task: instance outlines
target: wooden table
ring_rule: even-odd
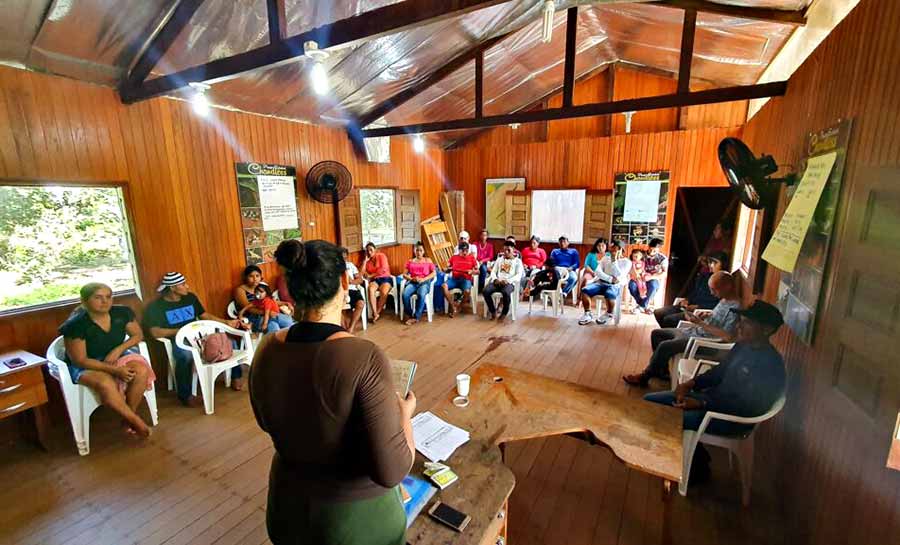
[[[35,419],[36,437],[37,442],[43,449],[47,451],[46,433],[48,426],[48,420],[46,406],[48,397],[41,367],[48,362],[45,358],[23,351],[13,351],[0,354],[0,420],[10,417],[26,410],[33,409]],[[24,366],[12,369],[2,363],[12,358],[20,358],[28,363]]]
[[[502,462],[503,443],[512,441],[567,434],[605,445],[628,467],[662,478],[664,507],[663,538],[665,543],[671,542],[670,509],[672,485],[682,479],[682,414],[677,409],[524,372],[489,363],[481,363],[472,374],[469,406],[462,408],[452,405],[455,390],[431,410],[437,416],[470,432],[472,440],[457,450],[447,462],[461,479],[435,497],[471,516],[472,520],[464,532],[458,533],[435,522],[426,515],[426,507],[407,532],[407,539],[410,544],[473,545],[494,545],[499,535],[505,538],[506,502],[516,482],[513,474]],[[413,473],[421,474],[424,459],[418,454]]]

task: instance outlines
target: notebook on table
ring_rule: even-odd
[[[417,366],[415,362],[404,360],[396,360],[391,360],[391,365],[394,383],[399,394],[405,398],[411,388]]]

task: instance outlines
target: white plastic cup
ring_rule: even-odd
[[[460,374],[456,376],[456,384],[458,395],[464,397],[468,397],[469,394],[471,377],[467,374]]]

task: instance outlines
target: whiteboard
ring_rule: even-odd
[[[531,229],[531,234],[540,237],[542,241],[556,240],[561,236],[565,235],[571,243],[583,243],[583,235],[585,199],[586,190],[534,190],[530,193],[532,198]]]

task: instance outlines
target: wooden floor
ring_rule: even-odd
[[[20,544],[268,544],[264,523],[268,467],[272,450],[269,438],[256,427],[246,392],[233,392],[220,385],[216,392],[216,415],[205,416],[200,409],[181,408],[171,392],[159,391],[160,423],[146,444],[124,438],[113,415],[102,408],[92,418],[91,454],[78,457],[68,425],[56,424],[49,455],[25,443],[0,453],[0,542]],[[485,360],[630,396],[642,395],[621,382],[621,373],[639,370],[649,357],[649,333],[655,324],[652,317],[625,315],[620,326],[577,326],[577,312],[569,306],[564,317],[557,320],[537,311],[529,316],[522,310],[518,321],[497,325],[469,314],[404,328],[389,314],[363,335],[382,346],[390,356],[417,361],[420,365],[414,385],[423,411],[453,387],[455,375]],[[573,438],[559,437],[510,444],[506,456],[518,480],[510,502],[509,544],[656,544],[661,542],[662,518],[661,481],[624,467],[603,447],[592,447]],[[688,498],[675,497],[673,507],[673,541],[677,544],[782,544],[780,506],[772,488],[757,478],[750,509],[741,509],[736,467],[732,472],[723,453],[713,452],[713,481],[707,485],[692,487]]]

